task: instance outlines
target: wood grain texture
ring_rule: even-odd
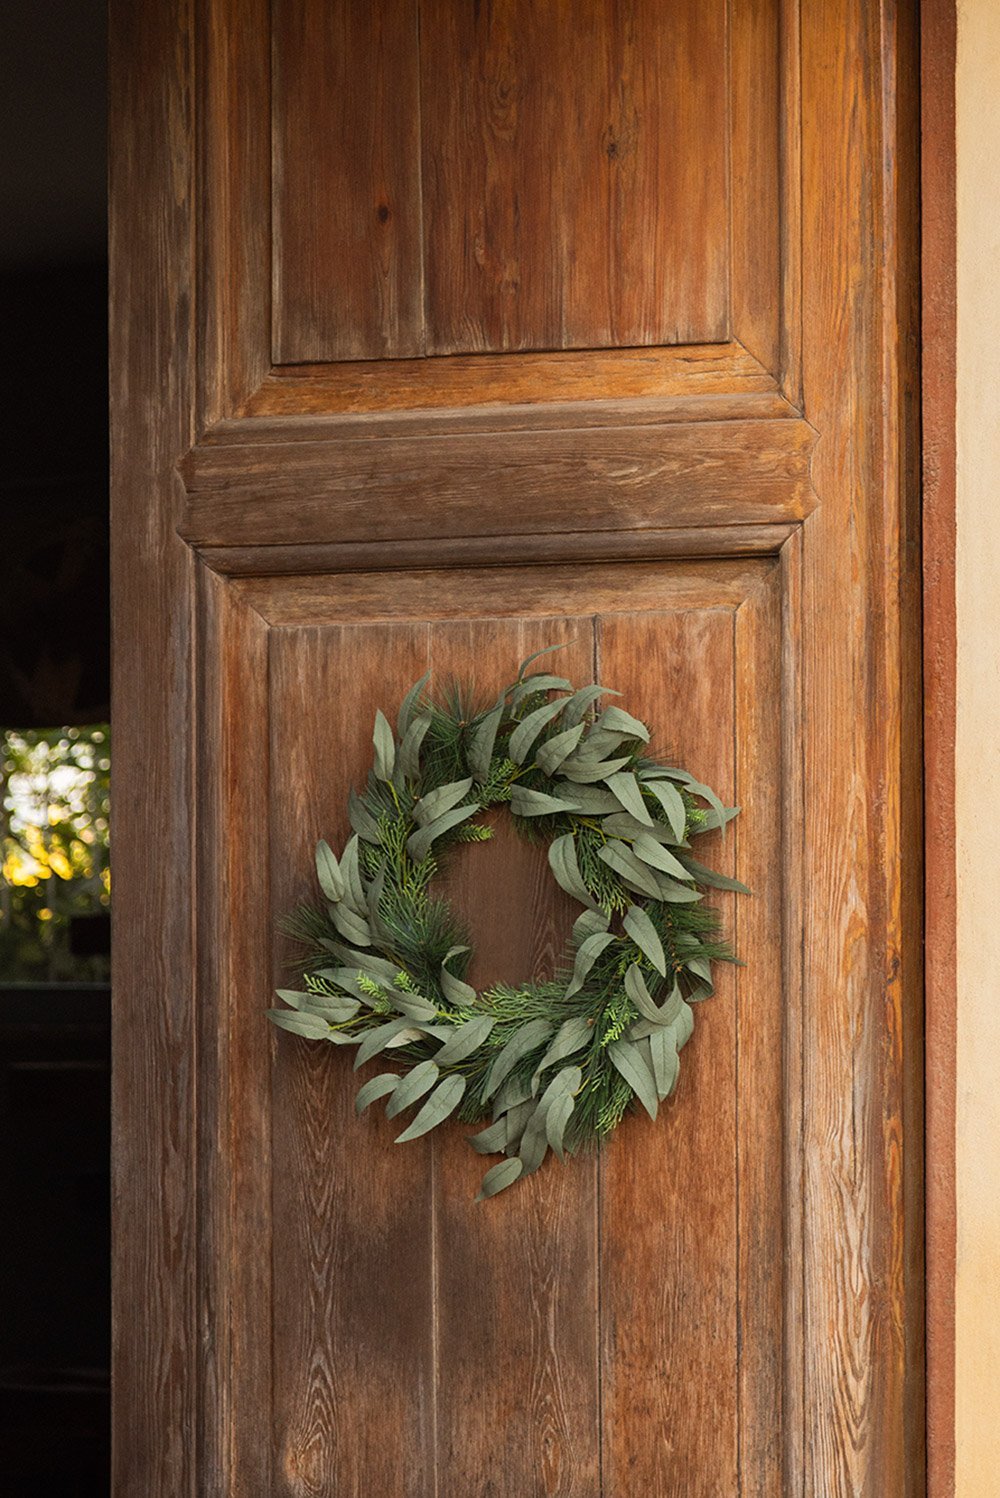
[[[553,1159],[519,1190],[477,1207],[472,1202],[488,1160],[474,1154],[463,1138],[471,1129],[453,1128],[435,1134],[437,1270],[436,1274],[437,1422],[442,1492],[488,1494],[493,1498],[596,1498],[601,1491],[595,1161],[582,1159],[561,1166]],[[544,847],[526,844],[503,814],[495,817],[496,843],[458,848],[441,888],[468,925],[474,950],[470,979],[478,986],[552,975],[562,958],[578,907],[554,885]],[[591,618],[484,618],[434,626],[430,658],[437,681],[451,676],[474,681],[482,700],[492,700],[527,655],[554,643],[567,642],[552,667],[576,682],[593,680],[593,623]]]
[[[420,1140],[404,1151],[392,1145],[397,1128],[376,1108],[357,1119],[353,1103],[359,1080],[341,1050],[310,1046],[283,1032],[274,1034],[272,1219],[275,1494],[289,1498],[365,1498],[373,1492],[431,1498],[435,1491],[434,1352],[432,1334],[433,1177],[431,1140]],[[314,846],[320,835],[339,848],[349,836],[345,786],[362,784],[371,762],[371,728],[377,706],[390,707],[428,666],[428,628],[416,623],[392,627],[349,625],[272,631],[270,640],[272,789],[269,816],[275,921],[313,894]],[[276,944],[271,982],[284,985],[293,948],[288,942]]]
[[[189,6],[165,0],[144,13],[124,2],[111,6],[109,123],[113,144],[110,177],[111,372],[114,800],[112,827],[116,925],[113,958],[112,1180],[113,1276],[112,1341],[113,1491],[116,1497],[187,1498],[197,1491],[196,1411],[202,1377],[196,1307],[194,995],[192,903],[179,892],[189,888],[194,817],[189,727],[194,559],[177,540],[173,464],[193,442],[193,127],[191,88],[193,49]]]
[[[421,0],[423,164],[427,250],[428,351],[626,346],[723,340],[727,337],[726,13],[719,0],[678,0],[667,9],[653,0],[629,0],[619,5],[532,5],[529,0],[497,0],[482,6],[455,6],[447,0]]]
[[[417,0],[388,0],[358,5],[346,0],[280,0],[273,5],[274,237],[274,359],[279,362],[399,357],[423,352],[423,268],[420,162],[420,87]]]
[[[402,536],[555,532],[698,525],[780,523],[803,518],[813,505],[809,463],[815,433],[803,420],[679,423],[656,428],[481,434],[366,441],[200,446],[181,465],[190,498],[182,533],[193,545],[300,544]]]
[[[731,31],[729,52],[730,146],[731,323],[733,334],[766,370],[779,371],[781,326],[784,309],[781,293],[781,256],[785,211],[782,151],[782,116],[788,102],[780,46],[780,31],[784,7],[773,0],[739,0],[731,6]]]

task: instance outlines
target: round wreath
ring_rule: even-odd
[[[397,736],[381,711],[375,717],[373,766],[364,794],[349,793],[349,818],[354,831],[339,861],[324,840],[316,848],[317,873],[326,906],[301,908],[288,927],[307,947],[300,990],[278,990],[288,1007],[269,1011],[274,1023],[301,1036],[358,1048],[355,1068],[386,1054],[404,1071],[382,1071],[364,1083],[357,1096],[357,1112],[384,1097],[390,1118],[420,1105],[396,1142],[415,1140],[455,1113],[463,1121],[492,1120],[469,1140],[476,1152],[506,1156],[485,1174],[479,1198],[491,1196],[539,1167],[550,1148],[561,1158],[608,1136],[637,1100],[652,1117],[677,1084],[680,1051],[693,1031],[692,1004],[713,993],[711,961],[735,959],[718,937],[716,913],[701,903],[705,886],[746,891],[744,886],[703,866],[690,855],[690,838],[724,824],[738,813],[686,771],[649,758],[647,726],[616,705],[599,709],[600,698],[620,695],[596,684],[577,689],[561,677],[526,671],[543,651],[523,662],[516,680],[489,709],[473,712],[459,687],[442,703],[427,696],[428,673],[408,692],[399,711]],[[584,908],[574,925],[565,972],[553,979],[477,991],[463,980],[471,949],[447,903],[431,896],[432,881],[449,846],[492,836],[477,814],[505,803],[521,833],[549,840],[548,860],[556,882]]]

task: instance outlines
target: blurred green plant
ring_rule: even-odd
[[[109,960],[102,954],[79,956],[70,951],[70,921],[107,912],[110,902],[109,846],[110,736],[108,724],[41,730],[4,729],[0,735],[0,982],[51,981],[106,981]]]

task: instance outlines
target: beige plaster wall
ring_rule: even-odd
[[[959,0],[957,80],[957,310],[958,314],[957,541],[958,704],[956,730],[959,994],[958,998],[956,1382],[957,1498],[1000,1498],[1000,0]]]

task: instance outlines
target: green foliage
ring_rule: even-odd
[[[396,1062],[400,1073],[380,1071],[358,1094],[358,1111],[385,1097],[388,1116],[417,1109],[398,1142],[418,1137],[453,1115],[468,1123],[493,1120],[472,1142],[475,1149],[508,1157],[486,1174],[481,1196],[490,1196],[538,1168],[551,1148],[559,1157],[596,1146],[637,1103],[652,1115],[677,1084],[679,1053],[693,1030],[692,1005],[712,993],[711,962],[735,960],[718,934],[716,913],[701,902],[705,887],[745,888],[690,858],[690,838],[737,815],[685,770],[659,764],[648,756],[649,728],[617,706],[598,711],[605,688],[574,689],[564,678],[526,672],[530,659],[495,704],[477,710],[462,685],[451,685],[439,701],[426,694],[426,678],[410,690],[398,717],[399,739],[380,712],[374,729],[375,762],[363,795],[350,797],[353,836],[339,862],[324,842],[317,851],[317,873],[326,904],[299,909],[287,927],[304,945],[303,992],[280,991],[291,1008],[270,1011],[277,1025],[307,1037],[358,1047],[358,1061]],[[469,958],[468,938],[446,903],[432,896],[431,885],[450,847],[491,837],[475,814],[506,804],[521,835],[549,842],[552,874],[582,907],[562,970],[551,980],[475,991],[464,980]]]

